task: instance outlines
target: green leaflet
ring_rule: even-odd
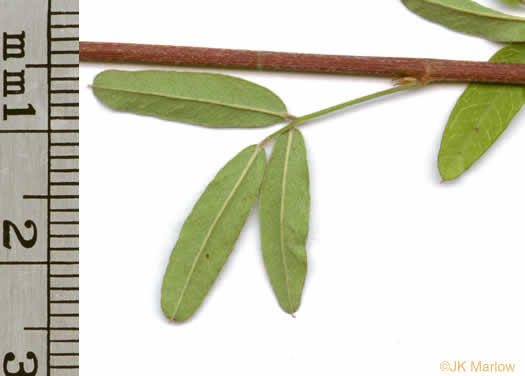
[[[161,303],[163,311],[170,320],[183,321],[189,318],[201,304],[230,254],[255,201],[263,178],[266,160],[263,148],[253,145],[240,152],[222,168],[203,193],[185,222],[171,256],[163,282]]]
[[[221,74],[165,71],[128,71],[108,70],[97,75],[92,86],[98,99],[107,105],[115,109],[210,127],[264,127],[290,118],[285,105],[279,97],[269,90],[257,84],[235,77]]]
[[[525,87],[521,86],[490,84],[470,84],[459,99],[451,114],[444,132],[439,153],[439,169],[443,180],[450,180],[459,176],[475,162],[495,141],[506,128],[515,115],[525,103]],[[492,57],[490,61],[494,62],[525,63],[525,44],[515,44],[503,48]]]
[[[522,3],[522,0],[501,0],[509,4],[513,4],[514,5]]]
[[[439,23],[449,28],[462,32],[486,38],[494,41],[513,42],[525,41],[525,19],[518,17],[505,14],[480,5],[470,0],[402,0],[405,5],[411,10],[417,14],[433,22]]]
[[[260,208],[260,223],[263,258],[269,278],[280,305],[287,312],[293,314],[299,307],[307,268],[306,243],[308,231],[310,198],[309,191],[309,177],[305,146],[303,137],[298,130],[294,129],[278,137],[269,162],[261,189]]]

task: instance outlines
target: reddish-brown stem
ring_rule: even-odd
[[[439,81],[483,82],[491,82],[525,84],[525,64],[494,63],[417,58],[373,57],[311,54],[208,48],[155,45],[88,42],[80,42],[80,61],[89,61],[197,66],[277,71],[315,72],[330,73],[374,75],[397,78],[413,77],[424,83]]]

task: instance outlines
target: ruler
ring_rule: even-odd
[[[48,375],[59,376],[78,375],[79,361],[79,152],[78,43],[79,20],[77,0],[0,0],[0,82],[1,87],[0,120],[0,376]]]

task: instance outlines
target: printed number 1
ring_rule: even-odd
[[[31,238],[25,238],[17,227],[13,222],[4,219],[3,226],[3,246],[8,249],[12,249],[11,240],[11,230],[14,231],[16,237],[20,243],[24,248],[32,248],[35,244],[37,240],[37,228],[35,223],[31,220],[27,220],[24,224],[27,229],[33,229],[33,234]]]

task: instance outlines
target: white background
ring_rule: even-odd
[[[110,65],[81,64],[81,220],[82,224],[81,289],[81,366],[83,375],[439,375],[441,361],[516,362],[518,375],[525,375],[525,240],[523,234],[525,206],[525,112],[520,113],[495,145],[469,172],[453,183],[441,184],[436,162],[440,139],[449,114],[464,85],[458,84],[438,85],[376,101],[303,125],[310,165],[312,203],[308,246],[309,267],[302,304],[295,320],[280,309],[266,277],[259,246],[257,211],[253,211],[233,253],[195,318],[183,324],[168,323],[160,309],[160,291],[163,274],[180,229],[191,208],[215,173],[243,147],[258,142],[276,128],[257,130],[215,130],[113,111],[98,103],[88,86],[96,74]],[[164,44],[338,54],[487,60],[501,45],[455,32],[425,21],[409,12],[400,1],[233,1],[81,1],[81,40]],[[391,86],[389,79],[341,76],[224,71],[256,82],[278,93],[294,115],[301,115]],[[480,3],[525,16],[525,11],[487,0]]]

